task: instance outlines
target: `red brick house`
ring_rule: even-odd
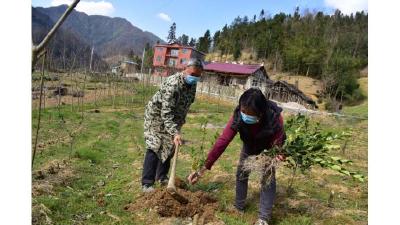
[[[173,43],[169,44],[159,44],[154,46],[154,52],[153,65],[155,69],[155,75],[167,76],[184,69],[187,62],[190,58],[199,58],[204,60],[205,53],[199,51],[192,47],[180,45],[179,43]]]

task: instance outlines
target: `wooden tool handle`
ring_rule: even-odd
[[[176,166],[177,158],[179,149],[179,145],[176,145],[175,148],[174,156],[173,157],[172,166],[168,183],[167,189],[171,189],[176,190],[175,185],[175,180]]]

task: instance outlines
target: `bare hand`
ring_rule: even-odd
[[[176,134],[173,139],[173,141],[175,145],[175,146],[182,145],[181,135],[180,134]]]
[[[188,179],[188,182],[192,185],[198,182],[198,180],[202,177],[205,172],[206,168],[204,167],[198,171],[193,172],[189,175],[187,179]]]
[[[286,158],[284,155],[280,154],[279,153],[276,157],[277,160],[280,161],[284,161]]]

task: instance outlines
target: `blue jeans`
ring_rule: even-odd
[[[266,184],[263,178],[261,181],[260,200],[259,213],[259,218],[267,221],[271,219],[272,209],[276,194],[276,187],[275,170],[273,170],[272,179],[270,184]],[[244,146],[240,154],[239,164],[237,168],[236,177],[236,192],[235,207],[240,210],[244,210],[246,197],[247,197],[248,184],[248,180],[250,173],[243,171],[243,163],[245,159],[249,156],[246,152],[247,152]]]

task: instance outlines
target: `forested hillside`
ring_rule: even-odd
[[[322,80],[324,85],[324,96],[340,100],[356,101],[362,98],[356,79],[359,75],[359,71],[368,65],[368,15],[364,12],[348,15],[344,15],[338,10],[332,15],[328,15],[321,12],[313,12],[305,11],[301,13],[297,7],[293,14],[278,13],[272,17],[266,15],[262,9],[259,15],[239,17],[235,18],[231,24],[225,26],[211,35],[208,29],[203,36],[199,38],[196,45],[199,50],[219,56],[219,60],[224,61],[227,55],[233,55],[233,60],[240,60],[244,51],[251,53],[250,58],[252,62],[265,62],[270,69],[308,76]]]

